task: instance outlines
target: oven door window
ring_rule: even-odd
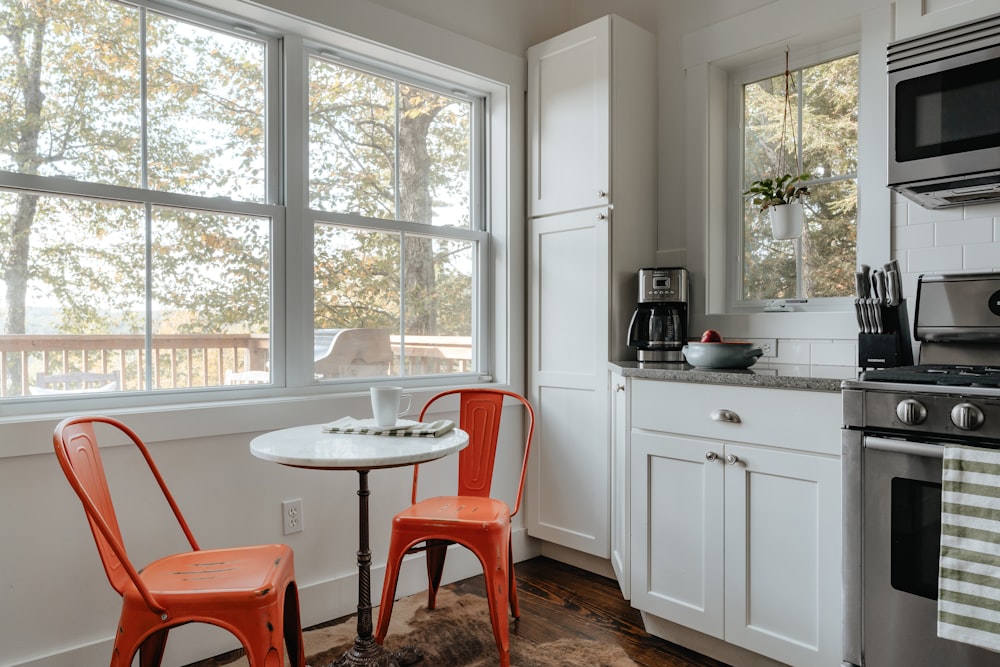
[[[1000,59],[994,59],[905,80],[898,83],[895,90],[896,162],[902,162],[996,147],[1000,146]]]
[[[896,477],[891,480],[891,584],[894,589],[931,599],[937,599],[941,520],[941,484]]]

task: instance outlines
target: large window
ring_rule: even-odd
[[[321,378],[477,373],[476,336],[480,278],[478,269],[486,238],[481,205],[477,202],[481,179],[481,139],[475,130],[484,110],[482,100],[372,69],[336,62],[319,52],[308,60],[309,105],[309,207],[314,220],[314,333],[315,374]]]
[[[789,97],[786,105],[786,76],[781,74],[742,84],[741,125],[742,129],[740,191],[755,180],[775,174],[777,170],[794,174],[807,174],[808,197],[804,198],[805,228],[799,240],[775,240],[771,235],[767,213],[762,213],[747,201],[743,201],[738,242],[740,265],[737,305],[757,307],[777,299],[817,300],[853,296],[857,246],[858,56],[853,55],[789,72]]]
[[[241,397],[282,386],[323,388],[325,381],[477,376],[490,373],[486,309],[491,234],[486,213],[488,95],[476,88],[480,78],[330,31],[331,44],[260,26],[193,6],[190,12],[152,0],[63,0],[59,2],[0,0],[0,399],[114,394],[140,405],[149,391],[238,390]],[[313,298],[303,297],[289,286],[311,285]]]
[[[0,0],[0,296],[2,375],[0,397],[104,391],[149,391],[221,386],[255,374],[258,382],[269,382],[273,233],[283,211],[271,205],[268,167],[273,151],[267,139],[273,132],[267,111],[269,64],[276,43],[136,5],[100,0],[28,1]]]

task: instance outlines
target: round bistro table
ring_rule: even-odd
[[[273,431],[253,438],[250,445],[252,455],[261,459],[292,467],[331,470],[354,470],[359,475],[359,542],[358,561],[359,579],[357,633],[353,646],[330,667],[376,666],[381,667],[397,667],[408,664],[419,657],[392,654],[375,642],[373,637],[370,575],[371,555],[369,539],[368,474],[370,470],[398,467],[427,462],[456,453],[468,445],[469,435],[457,428],[437,437],[395,436],[323,432],[323,423]]]

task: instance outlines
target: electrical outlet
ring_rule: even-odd
[[[773,338],[760,339],[750,338],[745,339],[739,339],[741,340],[755,344],[760,347],[763,352],[762,358],[772,358],[777,356],[777,339]]]
[[[283,534],[287,535],[303,531],[303,503],[302,499],[295,499],[282,502]]]

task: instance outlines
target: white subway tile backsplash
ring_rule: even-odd
[[[810,363],[816,365],[853,366],[857,364],[857,346],[855,341],[834,341],[830,342],[815,342],[810,345],[811,350]]]
[[[965,247],[964,260],[964,268],[978,270],[995,270],[1000,269],[1000,244],[996,243],[972,245]]]
[[[993,242],[993,217],[982,217],[978,218],[961,220],[934,224],[935,236],[934,246],[947,246],[977,244],[983,243],[988,244]]]
[[[916,225],[902,226],[893,228],[893,232],[894,236],[893,243],[894,248],[903,250],[917,248],[934,247],[935,225],[931,224]]]
[[[964,215],[964,208],[958,207],[939,209],[926,209],[913,202],[909,202],[907,208],[908,224],[911,225],[932,222],[939,222],[962,219]]]
[[[782,339],[778,342],[777,349],[778,354],[774,359],[770,360],[776,363],[789,364],[808,364],[810,361],[810,345],[809,341],[798,340],[794,339]]]
[[[963,246],[943,246],[945,247],[923,248],[908,250],[906,254],[907,260],[904,270],[909,273],[941,272],[960,271],[963,267]]]

